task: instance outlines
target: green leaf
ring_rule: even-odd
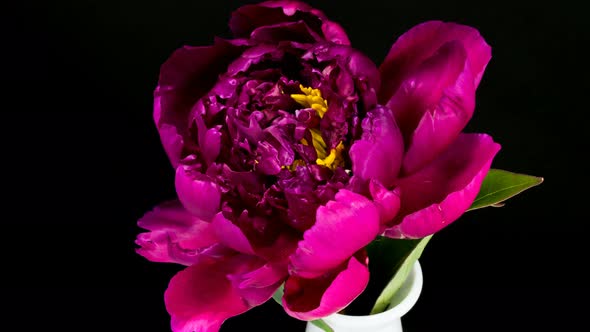
[[[537,177],[529,175],[514,173],[497,169],[490,169],[482,184],[478,194],[468,211],[482,208],[492,206],[498,207],[503,205],[502,202],[530,188],[538,185],[542,183],[544,179],[541,177]]]
[[[326,323],[321,319],[317,319],[319,320],[314,320],[310,322],[320,328],[326,332],[334,332],[332,328]],[[284,284],[282,284],[275,292],[273,295],[273,299],[280,305],[282,305],[282,299],[284,292]]]
[[[284,282],[275,292],[272,297],[279,305],[282,305],[282,299],[284,292]]]
[[[315,320],[311,321],[311,323],[320,328],[326,332],[334,332],[334,330],[326,323],[321,319],[317,319],[319,320]]]
[[[384,288],[383,288],[372,309],[370,314],[376,314],[384,311],[397,304],[395,296],[409,275],[415,263],[421,255],[425,247],[433,235],[417,240],[398,240],[383,237],[371,243],[369,255],[375,257],[377,253],[382,259],[386,259],[386,266],[391,270],[387,272],[391,277]],[[370,262],[378,264],[380,262]]]

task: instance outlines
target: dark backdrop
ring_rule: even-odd
[[[173,172],[162,149],[152,119],[152,96],[160,65],[172,51],[183,44],[206,45],[217,35],[228,36],[227,21],[232,10],[249,1],[196,1],[74,0],[25,2],[5,6],[2,24],[3,81],[7,83],[2,100],[3,189],[2,243],[1,298],[5,303],[0,324],[18,324],[20,331],[168,331],[169,319],[163,304],[163,292],[178,266],[150,263],[134,253],[137,218],[159,202],[174,197]],[[421,300],[403,320],[407,331],[551,331],[580,330],[575,326],[586,315],[588,292],[587,206],[588,164],[580,159],[588,154],[588,21],[584,10],[559,1],[547,8],[538,1],[528,4],[475,3],[367,0],[351,3],[325,0],[311,2],[345,27],[353,44],[379,64],[396,37],[414,25],[429,19],[443,19],[477,27],[493,49],[493,56],[478,91],[476,112],[468,130],[491,133],[504,147],[494,162],[494,167],[546,177],[545,183],[500,208],[470,212],[434,237],[421,259],[425,281]],[[286,316],[275,303],[268,303],[224,325],[222,331],[241,331],[254,324],[261,324],[260,331],[302,331],[304,324]]]

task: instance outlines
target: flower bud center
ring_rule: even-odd
[[[306,108],[311,108],[315,110],[321,119],[327,111],[328,106],[326,100],[322,97],[319,89],[314,89],[310,87],[305,87],[302,85],[299,86],[303,94],[290,94],[291,98],[301,105]]]
[[[309,128],[312,138],[312,144],[316,151],[317,155],[316,164],[324,166],[333,170],[345,163],[342,154],[345,147],[343,142],[339,142],[337,146],[327,151],[327,146],[323,138],[319,128]],[[323,98],[319,89],[314,89],[310,87],[305,87],[301,84],[300,87],[302,94],[290,94],[291,98],[301,105],[306,108],[310,108],[316,111],[317,115],[321,118],[323,118],[328,109],[327,101]],[[293,171],[297,166],[303,164],[301,160],[296,160],[292,165],[286,166]],[[300,141],[305,145],[310,145],[305,138]]]

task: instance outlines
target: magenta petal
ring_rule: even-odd
[[[399,211],[400,207],[400,200],[399,187],[393,190],[389,190],[376,180],[372,180],[369,185],[369,190],[374,203],[377,207],[379,211],[381,223],[382,227],[388,224],[392,221]]]
[[[213,232],[211,225],[193,216],[177,201],[171,201],[160,205],[153,210],[147,213],[138,221],[138,225],[142,228],[149,230],[150,232],[142,233],[137,236],[136,243],[141,247],[137,249],[138,253],[151,261],[177,263],[185,265],[191,265],[195,260],[201,251],[208,248],[217,243],[217,239]]]
[[[281,0],[262,2],[258,4],[246,5],[239,8],[233,13],[230,22],[230,27],[235,36],[241,38],[246,38],[250,36],[253,31],[260,27],[275,25],[291,22],[303,22],[318,34],[322,35],[324,39],[334,43],[349,45],[349,40],[343,28],[338,24],[327,19],[324,13],[302,2],[289,0]],[[265,40],[277,43],[286,39]]]
[[[261,288],[258,292],[249,293],[241,290],[235,280],[260,268],[263,264],[259,259],[252,256],[231,254],[213,257],[201,256],[196,263],[175,275],[170,282],[169,286],[165,293],[165,305],[172,318],[171,323],[173,332],[214,332],[219,331],[221,325],[226,319],[242,313],[254,306],[260,305],[271,297],[274,289]],[[249,297],[253,294],[255,298]]]
[[[252,306],[262,303],[269,299],[283,282],[287,276],[287,270],[278,265],[268,263],[253,271],[243,274],[228,275],[234,286],[245,300]]]
[[[238,226],[234,224],[229,220],[225,218],[220,211],[213,219],[212,224],[213,229],[215,233],[219,239],[220,243],[239,252],[249,254],[254,254],[254,251],[249,241],[246,236]]]
[[[336,194],[335,199],[318,208],[315,225],[304,233],[303,240],[299,242],[297,250],[290,258],[290,274],[305,278],[315,278],[338,266],[359,250],[363,248],[375,238],[379,232],[380,224],[379,212],[373,203],[365,197],[347,190],[343,189]]]
[[[389,105],[393,111],[405,138],[406,148],[402,169],[404,174],[410,174],[416,171],[433,159],[453,141],[465,126],[473,114],[475,103],[475,92],[470,69],[465,63],[466,57],[465,50],[458,42],[449,42],[441,47],[437,53],[426,61],[411,75],[406,80],[390,101]]]
[[[369,274],[366,256],[361,254],[353,257],[339,269],[318,278],[312,279],[307,279],[295,276],[290,276],[285,283],[284,294],[282,302],[285,310],[291,316],[301,320],[312,320],[324,317],[340,311],[347,306],[364,290],[368,283],[369,279]]]
[[[355,175],[366,181],[373,179],[378,181],[387,187],[392,185],[398,175],[401,165],[404,147],[403,140],[392,113],[389,109],[378,105],[377,107],[367,113],[367,117],[363,120],[362,125],[363,130],[362,137],[353,144],[350,150],[350,157],[352,161],[352,170]]]
[[[256,29],[251,33],[251,39],[261,43],[275,43],[279,41],[293,41],[301,43],[315,43],[322,39],[317,33],[312,30],[302,21],[296,22],[289,22],[263,26]]]
[[[217,186],[210,177],[201,173],[192,165],[180,164],[176,170],[175,185],[177,194],[179,199],[188,211],[197,217],[206,221],[210,221],[213,217],[220,209],[221,192]]]
[[[384,105],[400,87],[408,74],[412,72],[424,61],[435,53],[443,45],[449,42],[456,41],[460,43],[466,51],[469,65],[473,76],[473,84],[477,88],[487,64],[491,58],[491,49],[476,29],[463,25],[438,21],[429,21],[416,26],[405,33],[396,41],[379,69],[381,73],[382,85],[379,94],[379,99]]]
[[[219,126],[217,126],[207,129],[207,128],[201,114],[196,114],[194,118],[198,133],[198,142],[201,154],[207,165],[207,166],[214,162],[218,156],[220,152],[221,148],[221,141],[222,135]],[[203,107],[203,103],[201,99],[197,104],[197,107]]]
[[[161,67],[158,85],[154,92],[154,120],[159,131],[164,148],[175,168],[183,157],[182,153],[189,141],[188,118],[192,107],[198,99],[212,87],[217,79],[218,75],[224,71],[232,60],[239,55],[241,48],[228,43],[219,41],[214,46],[198,47],[186,46],[175,51]]]
[[[376,92],[372,89],[377,89],[380,84],[380,77],[378,69],[371,59],[361,52],[345,45],[337,45],[329,43],[316,43],[309,54],[304,56],[305,57],[311,54],[320,62],[336,62],[348,71],[349,75],[362,82],[363,87],[358,91],[365,94],[373,94]],[[353,87],[348,83],[338,82],[343,90],[348,90],[352,91]],[[373,106],[366,109],[372,109],[376,101],[369,103]]]
[[[292,230],[290,231],[283,231],[277,236],[271,244],[263,246],[259,246],[255,248],[256,255],[272,263],[275,269],[280,269],[287,270],[290,255],[296,251],[300,236],[300,232]]]
[[[457,83],[458,78],[465,69],[466,53],[461,44],[456,42],[450,42],[445,44],[434,54],[423,62],[413,71],[406,76],[400,87],[388,102],[387,104],[393,112],[397,123],[402,131],[404,138],[409,138],[426,112],[433,110],[444,96],[448,87]],[[472,82],[467,81],[472,85]]]
[[[182,157],[185,141],[186,133],[184,129],[180,130],[176,126],[165,123],[158,124],[158,129],[162,145],[173,166],[176,167]],[[154,101],[154,107],[155,109],[160,107],[160,98],[156,97]]]
[[[327,40],[332,42],[336,44],[350,45],[350,41],[343,27],[339,24],[335,22],[326,20],[322,25],[322,31],[326,39]]]
[[[496,154],[500,149],[500,145],[494,142],[490,136],[483,134],[461,134],[455,142],[440,156],[429,165],[420,171],[406,178],[400,179],[398,184],[401,194],[401,210],[396,220],[396,225],[385,231],[384,235],[395,238],[421,238],[433,234],[459,218],[469,207],[475,198]]]

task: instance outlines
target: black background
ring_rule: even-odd
[[[3,186],[7,199],[3,199],[0,299],[5,303],[0,325],[17,325],[21,331],[169,331],[169,318],[164,308],[163,292],[178,266],[150,263],[134,253],[137,218],[155,205],[174,196],[173,171],[163,152],[152,118],[152,92],[156,84],[160,64],[181,44],[204,45],[211,43],[215,35],[228,36],[227,22],[232,10],[250,1],[197,1],[79,0],[24,2],[3,9],[3,72],[2,123]],[[588,154],[588,58],[589,26],[585,11],[561,1],[546,7],[539,1],[527,4],[514,1],[510,4],[472,1],[468,3],[368,0],[352,3],[326,0],[309,2],[343,25],[353,44],[379,64],[398,35],[429,18],[453,21],[477,27],[493,49],[493,56],[478,90],[476,112],[467,130],[490,133],[503,147],[492,166],[546,177],[544,184],[512,200],[503,208],[472,211],[434,237],[421,259],[425,282],[419,302],[403,319],[406,331],[577,331],[589,308],[588,259],[587,239],[589,218],[587,212],[588,164],[581,159]],[[303,331],[304,323],[286,316],[276,304],[270,302],[226,323],[221,331],[241,331],[258,324],[260,331]]]

